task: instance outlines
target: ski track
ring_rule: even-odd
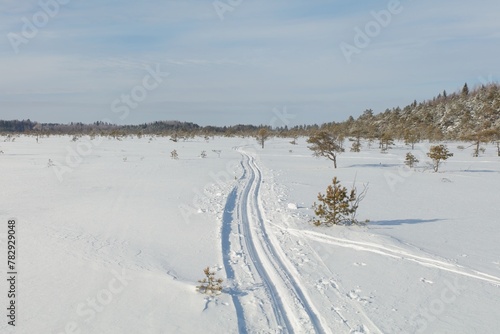
[[[500,288],[500,278],[498,277],[481,272],[458,265],[427,257],[412,254],[402,249],[395,249],[373,243],[357,241],[335,237],[312,231],[304,231],[292,229],[287,229],[291,234],[301,235],[313,240],[321,242],[346,248],[354,249],[358,251],[364,251],[373,253],[388,257],[414,262],[420,265],[445,271],[464,276],[490,283]]]
[[[261,284],[265,291],[265,296],[272,310],[272,315],[264,314],[270,325],[275,324],[280,331],[286,333],[302,333],[306,332],[325,333],[331,333],[320,314],[312,303],[307,292],[300,281],[299,275],[278,244],[276,238],[266,230],[265,219],[260,196],[260,188],[262,181],[261,171],[255,162],[254,157],[240,150],[243,158],[242,165],[245,172],[239,181],[244,181],[243,186],[235,187],[227,199],[223,220],[221,235],[224,266],[229,280],[237,281],[238,274],[242,270],[232,263],[229,255],[232,250],[237,251],[236,247],[240,247],[248,258],[252,269],[255,274],[254,281],[255,285]],[[233,286],[230,290],[238,319],[238,328],[240,333],[254,332],[245,317],[245,307],[239,297],[245,295]],[[233,229],[239,234],[238,245],[231,245],[230,236]]]

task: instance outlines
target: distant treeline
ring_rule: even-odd
[[[198,136],[196,135],[244,136],[258,132],[260,129],[265,128],[274,133],[291,131],[286,127],[272,128],[268,126],[243,125],[225,126],[201,126],[190,122],[170,121],[158,121],[136,125],[119,125],[102,122],[95,122],[91,124],[86,124],[79,122],[72,122],[68,124],[48,123],[41,123],[35,122],[29,120],[0,120],[0,133],[9,134],[70,135],[165,135],[185,135]],[[290,129],[304,134],[313,129],[318,129],[319,125],[301,125]]]
[[[30,120],[0,120],[0,133],[13,134],[52,135],[56,134],[79,135],[109,135],[113,136],[140,135],[182,136],[186,137],[199,136],[255,136],[261,129],[265,129],[269,135],[293,138],[301,136],[309,136],[318,130],[331,132],[340,137],[353,137],[374,140],[386,137],[397,139],[427,140],[450,140],[470,138],[476,134],[488,131],[488,136],[497,138],[500,133],[500,87],[496,82],[470,89],[466,83],[459,91],[449,94],[444,91],[432,99],[418,103],[415,101],[403,108],[396,107],[375,115],[371,109],[366,110],[357,118],[351,117],[343,122],[334,122],[322,124],[274,127],[266,125],[202,126],[190,122],[170,121],[160,121],[135,125],[116,125],[98,121],[91,124],[77,123],[62,124],[34,122]]]

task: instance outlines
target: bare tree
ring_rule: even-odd
[[[317,157],[325,157],[330,160],[334,162],[334,168],[337,168],[337,155],[344,152],[340,140],[338,136],[333,135],[326,131],[319,131],[311,136],[307,141],[308,143],[313,145],[307,147],[313,151],[313,155]]]

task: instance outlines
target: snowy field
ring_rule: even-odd
[[[329,160],[313,158],[303,137],[294,146],[284,139],[270,139],[262,150],[253,139],[230,138],[192,139],[175,143],[163,137],[126,138],[121,140],[84,137],[75,142],[69,137],[36,138],[20,136],[13,142],[0,138],[1,229],[0,236],[4,257],[0,287],[3,309],[7,307],[6,255],[7,220],[17,219],[17,268],[18,272],[16,333],[429,333],[500,333],[500,160],[491,144],[479,158],[472,158],[472,148],[458,149],[463,143],[446,143],[454,155],[435,174],[427,165],[428,142],[417,144],[413,152],[421,162],[411,171],[402,164],[409,148],[400,143],[383,155],[374,143],[370,149],[365,142],[361,152],[340,154],[336,171]],[[324,191],[335,175],[345,186],[369,184],[369,190],[359,209],[358,219],[371,221],[365,226],[318,228],[310,223],[317,194]],[[194,290],[207,264],[225,281],[223,294],[210,298]],[[0,333],[14,332],[4,316],[0,326]],[[178,151],[179,160],[170,159],[171,150]],[[199,158],[203,150],[208,157]]]

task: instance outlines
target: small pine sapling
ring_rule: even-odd
[[[412,153],[408,152],[406,155],[405,162],[404,162],[409,168],[413,168],[419,161]]]
[[[171,157],[172,159],[177,160],[178,158],[178,154],[176,150],[174,149],[175,150],[171,151]]]
[[[357,194],[357,190],[354,186],[350,191],[345,187],[342,186],[336,177],[334,177],[331,185],[327,186],[326,194],[318,193],[318,200],[321,204],[314,203],[313,206],[317,219],[313,221],[314,225],[319,226],[324,225],[329,226],[347,224],[359,224],[356,218],[356,215],[359,204],[364,198],[368,189],[366,184],[364,187],[363,191]]]
[[[220,294],[222,290],[222,285],[223,279],[219,278],[215,278],[215,272],[211,271],[209,267],[207,267],[203,270],[206,277],[197,281],[201,284],[196,287],[196,289],[201,293],[207,294],[211,295]]]

